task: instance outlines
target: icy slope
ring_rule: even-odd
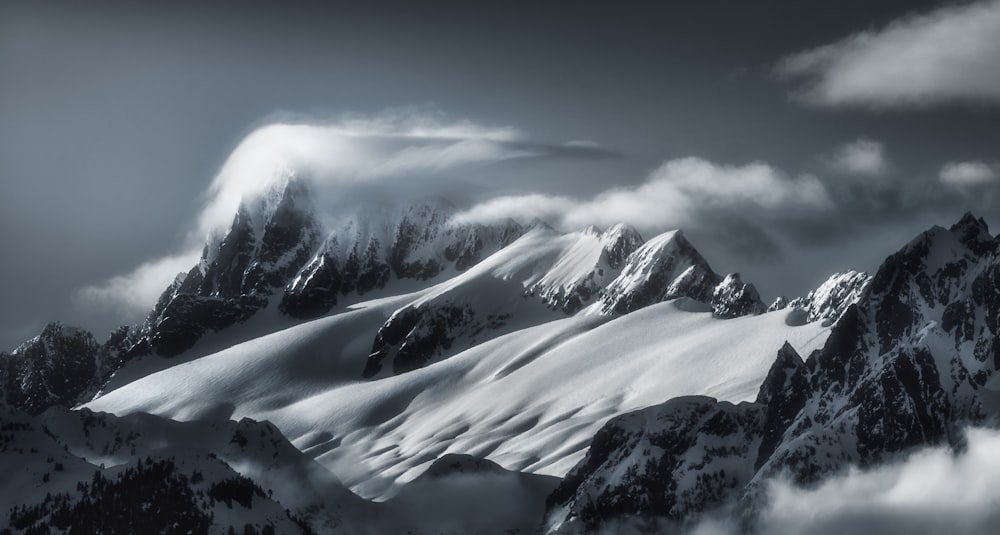
[[[703,307],[685,299],[647,307],[622,317],[592,316],[571,317],[516,331],[410,373],[361,382],[356,378],[367,357],[366,331],[393,303],[383,302],[299,325],[145,377],[87,404],[91,409],[123,414],[142,411],[183,420],[214,416],[270,420],[299,447],[336,473],[349,487],[366,497],[387,498],[444,453],[465,453],[488,458],[508,469],[561,476],[580,458],[594,433],[610,416],[655,404],[674,396],[699,393],[735,401],[751,399],[780,346],[787,340],[804,353],[822,345],[828,331],[819,324],[790,327],[784,311],[721,321],[709,312],[690,312]]]

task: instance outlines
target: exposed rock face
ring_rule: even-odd
[[[629,256],[620,276],[610,283],[601,299],[602,311],[625,314],[646,306],[672,298],[685,296],[704,302],[710,302],[714,286],[718,284],[719,279],[704,259],[686,239],[680,231],[673,231],[658,236],[647,242]]]
[[[805,404],[809,394],[807,379],[807,369],[800,355],[787,342],[778,352],[777,357],[760,388],[755,402],[767,406],[761,432],[761,439],[753,469],[758,470],[770,457],[781,440],[784,432]]]
[[[963,426],[983,423],[992,413],[989,407],[997,374],[1000,321],[1000,263],[998,242],[991,237],[984,222],[968,214],[948,231],[938,226],[922,234],[884,262],[856,305],[848,309],[837,323],[824,349],[806,360],[809,396],[773,455],[761,469],[765,475],[788,469],[799,481],[808,482],[850,464],[871,465],[922,444],[957,444]]]
[[[283,286],[308,261],[320,239],[321,231],[315,215],[309,190],[301,180],[291,176],[285,181],[257,198],[246,199],[242,202],[226,235],[217,242],[211,241],[206,245],[199,263],[186,274],[179,277],[162,295],[144,325],[145,335],[133,352],[139,354],[151,351],[163,356],[172,356],[186,351],[205,333],[217,331],[247,319],[268,304],[270,296]]]
[[[633,252],[643,244],[643,239],[635,228],[626,224],[618,224],[603,232],[592,226],[580,232],[580,239],[569,247],[549,269],[548,273],[527,286],[526,294],[539,298],[553,308],[572,315],[601,296],[609,282],[619,275]],[[581,257],[594,258],[590,264],[580,261]],[[573,269],[567,269],[574,264]]]
[[[748,315],[757,315],[766,311],[766,307],[762,301],[755,287],[751,284],[742,282],[738,274],[729,274],[714,289],[711,301],[715,315],[721,318],[733,318]]]
[[[448,305],[428,307],[420,307],[411,305],[395,312],[377,333],[363,373],[363,377],[373,377],[379,373],[385,360],[391,361],[393,374],[400,374],[425,366],[432,357],[450,349],[456,338],[468,333],[475,334],[485,329],[495,329],[502,325],[506,317],[487,316],[482,318],[470,305],[461,306]]]
[[[22,344],[10,354],[0,352],[0,400],[29,414],[38,414],[52,406],[72,407],[88,400],[101,388],[112,374],[128,361],[130,349],[136,344],[137,334],[132,327],[123,326],[113,331],[106,342],[99,344],[90,332],[58,323],[53,323],[46,326],[38,336]]]
[[[365,294],[385,287],[391,279],[429,280],[447,269],[463,270],[517,238],[524,230],[512,221],[492,226],[450,224],[453,208],[441,202],[414,205],[401,210],[373,206],[326,235],[305,182],[291,176],[261,196],[243,201],[226,235],[206,245],[198,265],[177,279],[162,295],[145,323],[143,337],[133,346],[132,355],[152,352],[164,356],[173,356],[188,350],[204,335],[245,321],[274,301],[283,313],[301,320],[328,314],[343,296]]]
[[[38,414],[54,404],[72,406],[92,385],[98,372],[101,347],[90,332],[53,323],[45,327],[40,335],[22,344],[10,354],[0,354],[0,374],[6,402],[31,414]]]
[[[825,346],[803,362],[789,345],[780,350],[754,404],[738,406],[746,413],[738,424],[708,430],[692,424],[696,414],[735,411],[730,403],[684,398],[613,420],[595,438],[590,453],[550,499],[547,528],[573,532],[592,529],[634,513],[681,522],[714,505],[739,503],[750,518],[767,479],[783,473],[799,483],[812,483],[852,465],[870,466],[893,459],[917,447],[929,445],[961,446],[961,431],[968,426],[997,421],[996,387],[1000,384],[1000,241],[993,239],[983,221],[967,215],[949,230],[936,227],[922,234],[886,260],[869,283],[857,274],[834,278],[848,283],[832,285],[838,288],[862,288],[857,303],[838,314],[832,298],[815,300],[831,305],[815,308],[840,317]],[[660,480],[642,475],[635,452],[643,443],[639,436],[688,437],[686,442],[703,441],[689,456],[705,460],[690,467],[677,463],[676,452],[649,448],[643,462],[650,466],[673,465]],[[726,478],[719,479],[715,463],[731,457],[733,469],[727,463]],[[702,497],[701,501],[677,499],[689,495]]]
[[[587,532],[612,527],[611,521],[621,521],[637,515],[680,522],[693,512],[706,510],[721,504],[735,490],[747,484],[754,474],[753,459],[760,441],[759,431],[764,423],[766,409],[763,405],[743,403],[736,405],[701,396],[675,398],[662,405],[627,414],[610,420],[595,436],[586,457],[570,472],[548,499],[549,512],[545,527],[548,532]]]
[[[722,278],[713,271],[707,262],[687,240],[681,231],[673,231],[655,237],[631,254],[619,276],[606,287],[601,299],[601,310],[605,313],[625,314],[652,304],[681,297],[688,297],[711,305],[717,316],[723,318],[762,313],[767,309],[753,285],[743,283],[737,273]]]
[[[872,279],[872,275],[862,272],[849,271],[835,274],[818,287],[805,296],[798,298],[786,303],[782,308],[788,307],[800,309],[806,312],[806,322],[822,321],[828,325],[832,324],[841,317],[850,305],[857,302]]]
[[[341,228],[329,234],[319,249],[303,266],[288,283],[279,306],[284,313],[297,318],[311,318],[327,313],[336,305],[338,296],[353,294],[361,295],[384,287],[392,279],[428,280],[451,268],[461,272],[476,264],[483,258],[509,244],[522,234],[523,228],[511,220],[492,226],[474,224],[459,225],[449,222],[454,209],[442,203],[410,206],[399,213],[381,213],[370,219],[371,214],[350,221]]]

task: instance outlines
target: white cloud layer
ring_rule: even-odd
[[[801,52],[785,58],[778,65],[778,72],[803,81],[799,96],[807,102],[822,105],[857,105],[875,107],[922,106],[951,101],[974,101],[1000,104],[1000,0],[992,0],[944,7],[923,15],[902,18],[879,30],[857,33],[834,43]]]
[[[718,165],[700,158],[690,157],[668,161],[653,172],[644,183],[636,187],[609,189],[590,199],[575,199],[570,197],[538,194],[499,197],[480,204],[456,216],[457,220],[488,222],[510,217],[522,221],[540,218],[565,229],[577,229],[591,224],[604,227],[624,221],[643,229],[679,228],[693,224],[703,217],[735,213],[764,220],[832,208],[832,202],[822,182],[814,176],[804,175],[792,178],[765,163],[753,163],[741,166]]]
[[[888,172],[890,167],[883,144],[877,141],[865,138],[860,138],[852,142],[848,143],[837,149],[828,162],[832,169],[844,173],[869,177],[875,177],[884,175]]]
[[[968,448],[957,454],[945,447],[927,448],[911,455],[904,461],[867,470],[851,469],[848,473],[830,478],[815,488],[802,488],[782,480],[775,480],[768,484],[766,505],[753,526],[752,533],[783,533],[801,535],[833,535],[837,534],[874,535],[892,533],[927,535],[946,533],[954,535],[982,535],[995,532],[1000,522],[1000,469],[1000,430],[972,428],[966,432]],[[688,535],[734,535],[746,532],[737,526],[730,515],[704,518]]]
[[[129,273],[113,277],[104,282],[79,289],[74,296],[74,300],[86,309],[96,311],[106,311],[124,318],[141,318],[150,311],[159,296],[180,272],[187,272],[197,261],[200,254],[200,249],[166,257],[145,263]]]
[[[998,166],[993,166],[983,162],[977,161],[972,161],[968,162],[952,162],[944,164],[941,169],[939,174],[939,178],[942,183],[959,188],[965,188],[981,186],[997,182],[1000,178],[1000,172],[998,172]]]
[[[1000,455],[1000,431],[971,428],[967,433],[968,449],[957,455],[945,448],[926,449],[911,456],[904,462],[865,471],[853,470],[845,475],[833,478],[815,489],[807,490],[784,483],[775,483],[769,491],[771,503],[761,520],[766,532],[817,534],[850,533],[860,534],[892,533],[929,534],[943,533],[966,534],[993,533],[1000,520]]]

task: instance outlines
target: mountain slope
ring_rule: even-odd
[[[436,286],[415,301],[395,311],[377,333],[363,376],[368,378],[387,373],[405,373],[499,336],[575,313],[612,315],[627,314],[649,305],[683,297],[706,303],[717,317],[729,318],[762,313],[766,308],[752,285],[743,283],[737,274],[718,277],[680,231],[666,232],[645,243],[633,228],[618,224],[603,232],[593,227],[581,231],[562,234],[543,226],[536,226],[518,240],[458,276]]]
[[[562,476],[582,454],[590,438],[605,420],[622,412],[655,404],[672,395],[706,393],[735,401],[752,398],[776,350],[787,339],[805,352],[822,344],[828,330],[819,324],[789,327],[785,311],[721,321],[708,312],[689,312],[693,302],[682,300],[655,305],[621,317],[586,315],[566,318],[514,332],[409,373],[358,383],[357,376],[367,357],[365,326],[375,324],[395,303],[387,300],[307,323],[156,373],[120,388],[88,404],[92,409],[124,414],[142,411],[183,420],[219,415],[271,420],[298,446],[336,473],[354,490],[367,497],[391,497],[400,484],[416,477],[438,456],[450,452],[482,456],[513,470]]]
[[[635,513],[681,523],[710,508],[738,502],[751,522],[768,481],[780,475],[800,484],[816,483],[851,466],[877,466],[924,445],[960,448],[965,427],[994,424],[1000,415],[1000,397],[996,394],[1000,319],[1000,242],[990,235],[984,222],[968,214],[948,230],[934,226],[887,259],[860,293],[860,299],[841,315],[823,348],[802,361],[792,346],[783,347],[762,385],[755,403],[736,407],[710,398],[678,400],[611,421],[594,440],[591,451],[551,497],[546,529],[569,532],[593,529]],[[715,414],[728,415],[711,425],[693,423]],[[661,477],[649,477],[643,467],[653,467]],[[661,447],[638,450],[642,440]]]

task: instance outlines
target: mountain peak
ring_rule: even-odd
[[[626,223],[619,223],[607,229],[601,236],[604,247],[604,254],[610,267],[614,269],[620,269],[629,255],[631,254],[642,245],[644,241],[642,237],[635,228]]]
[[[988,233],[989,231],[987,224],[982,217],[977,217],[967,210],[963,215],[958,222],[957,222],[949,229],[953,232],[961,231],[965,229],[972,228],[977,230],[981,230]]]
[[[737,273],[724,278],[715,273],[704,258],[686,238],[681,230],[672,230],[654,237],[628,255],[621,273],[608,287],[602,299],[603,312],[627,313],[657,302],[686,297],[711,305],[715,315],[720,318],[729,318],[763,312],[766,308],[753,285],[741,281]]]
[[[837,321],[850,305],[858,301],[873,278],[868,273],[850,270],[832,275],[818,287],[810,292],[804,297],[800,297],[792,300],[780,308],[789,307],[805,311],[805,322],[823,321],[827,326]]]
[[[726,276],[715,288],[712,295],[712,305],[716,316],[722,318],[732,318],[752,314],[760,314],[766,310],[766,306],[761,300],[758,292],[753,284],[743,282],[738,272]]]
[[[994,239],[990,233],[987,223],[981,218],[977,218],[970,212],[966,212],[959,221],[952,226],[949,230],[958,237],[961,242],[979,254],[995,245]]]

